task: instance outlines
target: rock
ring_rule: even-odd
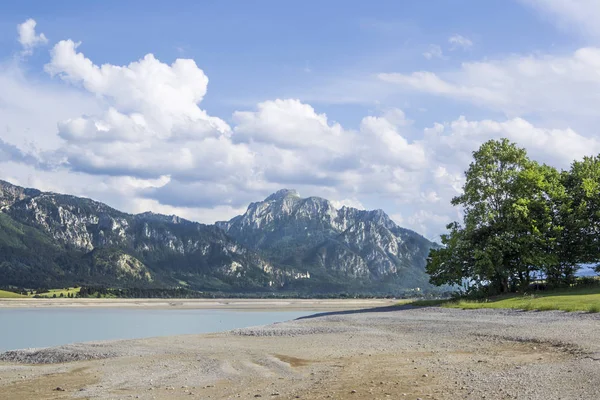
[[[65,390],[65,389],[61,387],[57,387],[53,390],[56,391],[60,391],[64,392]]]

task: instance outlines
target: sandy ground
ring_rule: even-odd
[[[526,312],[503,310],[466,310],[404,307],[356,311],[334,312],[300,320],[209,335],[194,335],[66,346],[37,352],[16,352],[9,356],[29,362],[51,359],[58,353],[65,357],[108,357],[99,359],[44,365],[0,362],[0,399],[256,399],[530,399],[599,399],[600,392],[600,315],[556,312]]]
[[[0,299],[0,308],[52,308],[56,307],[73,308],[135,308],[158,309],[174,308],[183,309],[216,309],[274,311],[289,310],[326,311],[334,311],[386,306],[396,304],[400,300],[386,299],[296,299],[185,299],[102,299],[87,298],[77,299],[59,298],[53,299],[15,298],[9,299]]]

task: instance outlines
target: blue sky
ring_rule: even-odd
[[[311,97],[307,93],[343,76],[350,79],[383,71],[410,72],[426,66],[434,71],[458,64],[465,60],[499,56],[514,53],[571,48],[575,42],[572,37],[566,37],[528,8],[517,2],[502,0],[462,0],[438,1],[307,1],[295,3],[276,1],[181,1],[176,5],[163,1],[111,1],[95,2],[63,1],[56,4],[38,1],[14,2],[3,9],[0,24],[3,34],[0,43],[0,56],[9,57],[20,48],[12,34],[16,24],[33,17],[49,39],[72,38],[83,43],[80,49],[96,63],[126,64],[150,52],[166,63],[180,57],[193,58],[210,78],[210,94],[203,105],[217,114],[229,114],[239,106],[279,97]],[[470,38],[475,44],[464,54],[454,54],[446,59],[427,62],[421,55],[432,43],[448,48],[447,39],[456,33]],[[356,109],[332,106],[328,100],[318,102],[331,117],[343,123],[357,123]],[[40,72],[48,57],[43,52],[30,60],[32,73]],[[345,92],[341,88],[328,95],[342,98]],[[366,100],[364,107],[375,106]]]
[[[401,224],[435,239],[446,223],[460,216],[447,203],[458,193],[471,151],[486,139],[506,136],[529,150],[531,156],[564,169],[572,159],[600,152],[597,134],[598,74],[600,5],[590,0],[485,0],[425,1],[307,1],[294,3],[277,1],[144,1],[62,2],[22,1],[4,5],[0,19],[0,119],[5,127],[0,130],[0,177],[19,184],[92,197],[134,213],[152,209],[210,223],[242,212],[246,205],[282,187],[295,187],[303,195],[319,195],[355,207],[382,208]],[[16,27],[31,19],[36,22],[27,26],[29,36],[21,36]]]

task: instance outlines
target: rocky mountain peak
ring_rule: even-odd
[[[290,189],[282,189],[272,194],[265,199],[265,202],[282,200],[283,199],[291,197],[294,198],[300,198],[299,194],[296,190]]]
[[[190,224],[192,222],[175,215],[168,215],[160,214],[149,211],[135,215],[139,220],[157,221],[176,224],[186,223]]]
[[[244,214],[217,225],[242,244],[266,256],[277,263],[296,268],[306,268],[312,274],[324,274],[334,280],[341,276],[362,281],[373,282],[384,280],[398,280],[405,286],[420,286],[427,281],[424,271],[425,261],[429,250],[434,244],[415,232],[402,228],[395,224],[382,209],[367,211],[349,207],[336,208],[329,200],[318,197],[300,198],[296,192],[285,189],[275,193],[262,202],[252,203]]]

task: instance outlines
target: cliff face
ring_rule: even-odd
[[[421,286],[428,280],[424,272],[425,260],[432,243],[414,232],[399,227],[382,211],[364,211],[346,207],[337,210],[328,200],[315,197],[301,199],[295,191],[282,190],[257,203],[252,203],[245,214],[214,225],[199,224],[178,217],[147,213],[134,215],[121,212],[94,200],[22,188],[0,180],[0,285],[12,285],[29,287],[77,284],[98,284],[110,286],[145,286],[168,287],[182,286],[194,289],[235,291],[293,289],[309,292],[316,288],[321,291],[336,290],[359,285],[374,287],[381,282],[392,282],[396,288]]]

